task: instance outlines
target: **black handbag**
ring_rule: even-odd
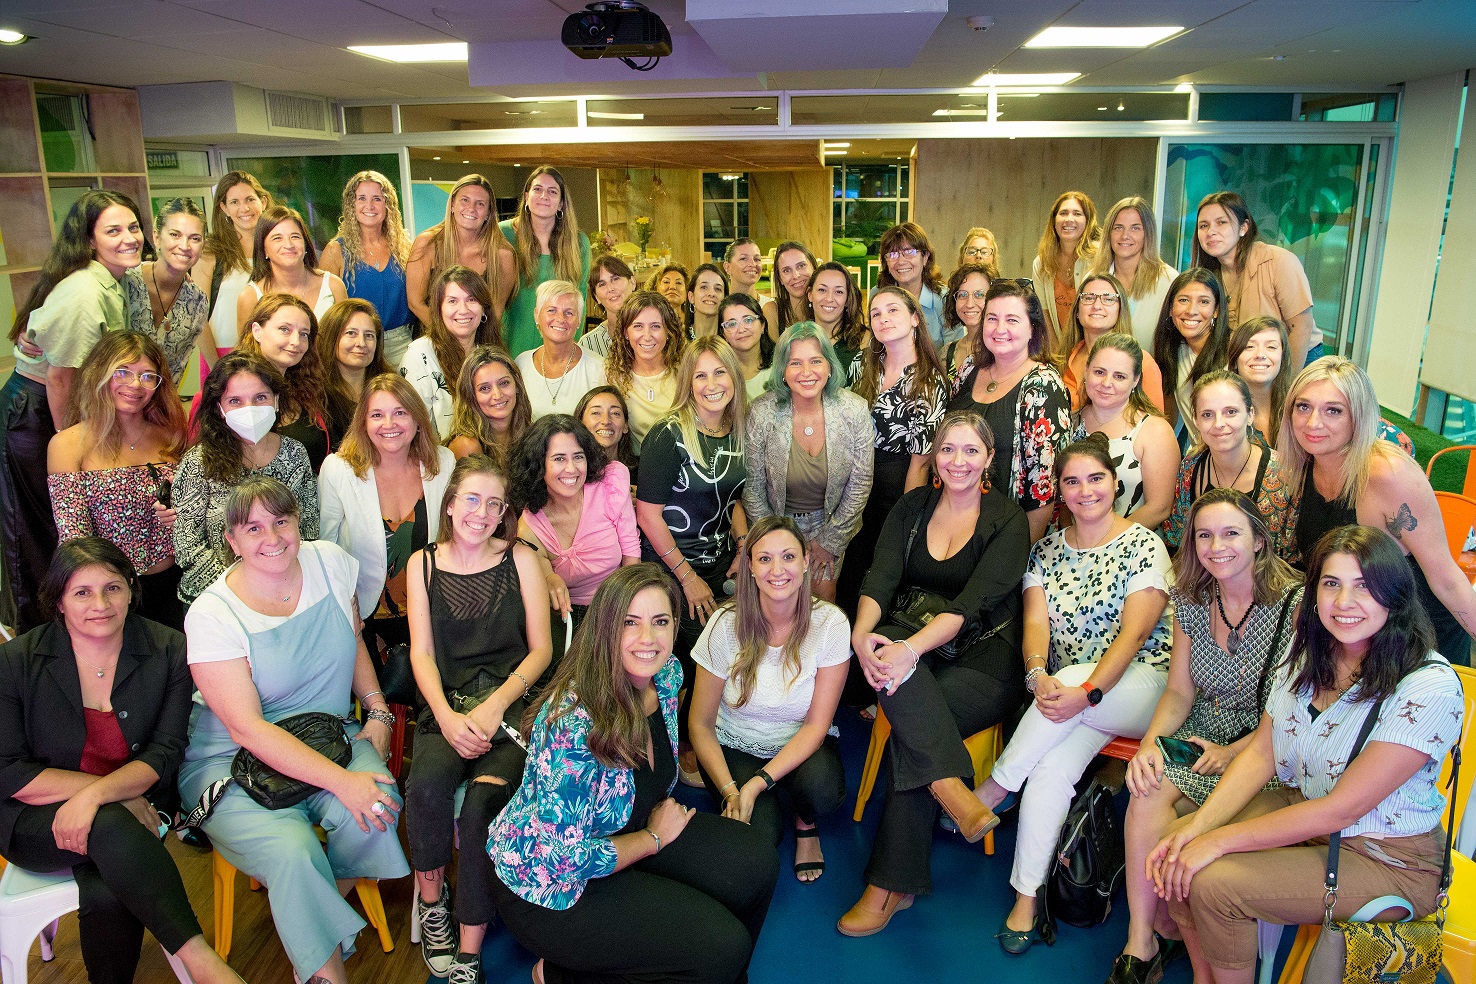
[[[382,663],[375,659],[379,688],[387,703],[415,707],[420,699],[410,659],[410,646],[404,643],[386,647]],[[423,497],[415,506],[416,534],[411,545],[412,550],[421,550],[426,567],[425,580],[429,588],[429,572],[426,545],[426,531],[428,527],[427,508]]]
[[[901,591],[894,602],[888,621],[906,630],[909,635],[919,632],[937,616],[946,612],[953,604],[952,599],[913,585]],[[945,660],[954,661],[978,643],[1002,630],[1008,622],[984,632],[981,620],[976,614],[965,618],[964,624],[952,639],[934,648],[932,652]],[[903,558],[903,570],[905,571],[926,510],[919,512],[910,530]]]
[[[254,801],[268,809],[275,810],[292,806],[319,791],[320,787],[304,781],[283,775],[243,747],[238,750],[231,763],[231,776],[208,785],[197,805],[179,820],[179,829],[196,828],[207,819],[232,783],[239,785]],[[308,712],[281,719],[275,725],[339,766],[346,767],[352,758],[352,748],[344,727],[344,720],[337,715],[325,712]]]
[[[1078,927],[1092,927],[1105,922],[1111,914],[1113,896],[1124,881],[1126,864],[1124,836],[1118,822],[1111,789],[1093,779],[1072,803],[1058,841],[1054,859],[1046,883],[1041,890],[1041,937],[1048,942],[1054,942],[1057,919]]]

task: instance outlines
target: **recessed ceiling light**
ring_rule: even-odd
[[[522,167],[521,163],[516,163],[515,161],[512,166],[516,168]]]
[[[998,94],[999,98],[1035,98],[1040,96],[1041,94],[1037,92],[1006,92]]]
[[[432,160],[436,161],[440,161],[442,157],[438,156],[433,156]]]
[[[468,160],[464,160],[463,159],[462,164],[470,164],[470,161]]]
[[[588,118],[599,119],[622,120],[645,120],[645,114],[641,113],[617,113],[594,111],[589,111],[585,114]]]
[[[1042,31],[1022,46],[1028,48],[1139,48],[1148,46],[1185,31],[1183,26],[1107,27],[1079,27],[1053,26]]]
[[[1058,73],[987,73],[981,76],[971,84],[976,87],[1025,86],[1044,86],[1065,85],[1080,77],[1082,73],[1076,72]]]
[[[823,146],[827,148],[832,148],[841,149],[848,148],[852,145],[848,142],[823,141]]]
[[[377,45],[349,46],[348,50],[379,59],[400,63],[444,62],[466,61],[468,57],[468,46],[464,41],[443,43],[395,45]]]
[[[0,29],[0,44],[15,45],[23,43],[30,40],[30,36],[20,32],[8,29]]]
[[[504,115],[514,116],[533,115],[540,115],[544,111],[536,110],[517,110],[513,111],[504,111]]]
[[[847,156],[849,151],[843,150],[823,149],[823,156]]]
[[[932,115],[945,117],[956,116],[988,116],[988,109],[941,109],[935,110]]]
[[[1105,111],[1109,108],[1108,107],[1104,105],[1105,106],[1099,106],[1097,107],[1097,111]]]

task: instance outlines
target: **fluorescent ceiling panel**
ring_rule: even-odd
[[[1027,48],[1142,48],[1183,32],[1184,26],[1104,27],[1053,26],[1042,31],[1023,45]]]
[[[371,57],[399,63],[454,62],[465,62],[468,57],[468,45],[464,42],[448,42],[442,43],[398,45],[369,45],[349,46],[348,50]]]

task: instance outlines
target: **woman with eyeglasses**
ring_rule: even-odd
[[[1071,317],[1061,338],[1061,349],[1057,354],[1063,381],[1072,397],[1073,411],[1080,410],[1084,402],[1088,356],[1100,338],[1111,332],[1133,334],[1126,294],[1120,281],[1110,274],[1091,274],[1084,281],[1073,305]],[[1163,380],[1158,367],[1145,352],[1142,362],[1141,385],[1149,400],[1161,411],[1164,403]]]
[[[1157,225],[1150,205],[1141,196],[1129,196],[1114,204],[1103,221],[1104,247],[1098,250],[1090,271],[1092,276],[1107,274],[1114,276],[1120,285],[1119,293],[1128,319],[1125,323],[1133,326],[1134,336],[1145,351],[1152,349],[1154,330],[1171,282],[1178,272],[1159,257]]]
[[[481,174],[469,174],[457,181],[448,197],[443,221],[416,236],[406,266],[406,289],[409,308],[424,330],[434,323],[437,305],[431,296],[433,287],[444,273],[455,267],[467,268],[483,279],[491,313],[500,320],[516,284],[517,274],[512,250],[499,225],[493,185]]]
[[[845,376],[835,352],[821,329],[812,322],[799,322],[781,335],[776,353],[777,369],[769,371],[770,389],[750,406],[745,453],[748,476],[744,489],[745,508],[750,521],[770,515],[788,516],[802,533],[814,591],[821,598],[833,602],[843,554],[859,527],[872,489],[874,442],[870,413],[863,399],[844,387]]]
[[[128,319],[130,328],[151,336],[162,349],[173,379],[180,380],[198,339],[214,361],[214,337],[208,333],[209,304],[205,292],[190,279],[190,271],[201,258],[205,243],[205,216],[191,199],[173,198],[162,204],[154,218],[158,257],[126,272],[124,282],[128,297]]]
[[[348,297],[368,301],[385,327],[382,337],[383,356],[390,366],[398,368],[412,339],[411,314],[407,298],[406,269],[412,245],[403,225],[398,196],[391,181],[378,171],[363,170],[350,177],[344,188],[337,236],[324,248],[320,261],[322,268],[343,278]]]
[[[718,312],[719,329],[723,338],[732,346],[744,378],[746,395],[750,401],[762,394],[769,384],[768,371],[774,352],[774,345],[766,330],[766,319],[756,299],[747,294],[732,294],[722,300]]]
[[[552,166],[542,164],[530,173],[525,183],[517,214],[499,224],[502,234],[512,246],[517,270],[516,286],[503,320],[507,350],[516,357],[538,346],[541,340],[536,318],[538,303],[537,288],[546,281],[559,280],[574,284],[581,296],[590,280],[591,250],[588,236],[580,231],[574,207],[562,174]]]
[[[181,631],[185,614],[177,595],[181,572],[175,560],[172,530],[176,516],[172,503],[172,483],[185,443],[185,416],[161,349],[149,336],[131,332],[110,332],[99,342],[79,369],[76,401],[71,404],[70,425],[50,440],[47,459],[48,483],[60,541],[86,536],[102,536],[124,551],[139,576],[142,598],[138,614]]]
[[[849,369],[855,358],[868,344],[870,335],[865,319],[862,314],[861,293],[851,270],[838,262],[827,262],[817,267],[810,280],[806,296],[806,319],[814,322],[832,343],[841,365]]]
[[[950,277],[944,303],[944,322],[952,329],[962,329],[963,335],[946,346],[940,355],[949,375],[950,381],[956,383],[972,371],[976,353],[982,349],[984,303],[991,283],[999,277],[997,269],[991,264],[962,264]]]
[[[1050,209],[1048,222],[1042,234],[1032,268],[1032,278],[1047,324],[1049,353],[1059,351],[1061,336],[1071,314],[1080,280],[1087,272],[1096,256],[1101,235],[1094,203],[1080,191],[1068,191],[1057,197]]]
[[[941,350],[946,343],[959,335],[958,331],[948,331],[943,319],[943,299],[944,283],[926,234],[920,226],[911,222],[905,222],[887,229],[878,242],[878,254],[882,261],[877,287],[870,292],[868,303],[875,299],[879,288],[891,286],[906,290],[916,301],[922,318],[925,331],[935,350]]]
[[[776,342],[780,334],[791,325],[805,318],[807,288],[817,264],[815,257],[804,244],[796,241],[786,241],[779,244],[774,253],[773,274],[775,299],[763,304],[763,315],[768,327],[768,338],[771,343]]]
[[[692,339],[719,334],[718,308],[724,297],[729,296],[727,276],[719,265],[705,262],[694,271],[688,294],[688,306],[690,317],[688,336]]]
[[[997,274],[999,258],[997,241],[992,231],[983,227],[971,227],[965,234],[959,249],[958,267],[972,264],[995,268]]]
[[[604,319],[594,328],[582,334],[579,340],[579,345],[602,360],[608,356],[612,344],[609,326],[615,319],[624,301],[635,288],[634,275],[629,266],[615,254],[607,253],[595,258],[591,269],[590,290],[591,299],[604,314]]]
[[[988,482],[1014,499],[1026,513],[1033,543],[1044,535],[1052,517],[1055,498],[1053,468],[1056,453],[1071,439],[1070,398],[1056,369],[1047,361],[1047,330],[1039,299],[1033,290],[1021,281],[998,279],[990,285],[984,307],[981,350],[976,353],[978,362],[968,377],[961,380],[947,410],[976,410],[993,432],[996,450],[986,474]]]

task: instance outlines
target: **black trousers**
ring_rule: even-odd
[[[821,746],[799,766],[777,781],[775,788],[758,796],[750,820],[750,825],[766,834],[775,846],[783,841],[785,828],[785,799],[791,812],[804,824],[813,825],[822,817],[833,812],[843,803],[846,793],[845,777],[837,738],[828,735]],[[722,750],[731,776],[741,789],[770,760],[724,746]],[[704,783],[716,806],[721,810],[724,798],[705,769],[701,769]]]
[[[44,385],[15,372],[0,391],[0,548],[3,552],[3,572],[18,634],[49,620],[50,615],[41,611],[39,589],[59,541],[47,481],[47,453],[49,440],[56,434]],[[0,597],[0,621],[9,621],[4,600]]]
[[[679,709],[679,741],[685,744],[688,740],[689,730],[689,717],[688,710],[696,666],[691,657],[691,651],[706,625],[690,616],[681,587],[678,582],[677,595],[682,608],[674,650],[683,670],[683,687]],[[695,574],[707,584],[714,596],[715,607],[726,599],[725,583],[728,578],[727,571],[733,560],[734,554],[729,553],[710,566],[690,565]],[[679,581],[675,575],[670,575],[673,581]]]
[[[880,691],[877,696],[892,728],[887,748],[887,784],[882,816],[865,875],[867,883],[894,892],[925,894],[931,891],[930,864],[933,829],[939,809],[927,786],[937,779],[957,777],[972,781],[973,767],[963,738],[1001,722],[1021,704],[1025,695],[1018,633],[1005,632],[984,641],[952,663],[925,654],[915,673],[890,696]],[[883,626],[876,631],[893,639],[908,634],[895,626]]]
[[[505,806],[520,783],[526,752],[504,735],[485,755],[470,760],[462,758],[438,731],[424,726],[431,713],[426,709],[416,734],[406,794],[406,827],[413,869],[423,872],[439,869],[452,861],[455,838],[460,837],[460,850],[456,854],[457,889],[453,907],[457,923],[474,926],[490,922],[493,911],[490,885],[497,880],[486,846],[488,827]],[[455,791],[464,780],[468,783],[459,817],[453,817]],[[482,775],[503,778],[504,784],[474,781]]]
[[[680,836],[666,844],[661,851],[610,876],[588,880],[578,901],[566,910],[554,910],[524,901],[494,877],[493,889],[499,914],[519,943],[545,960],[545,984],[657,984],[662,981],[689,984],[733,984],[747,981],[747,968],[776,884],[778,865],[774,846],[755,828],[713,814],[694,814]]]
[[[186,608],[177,595],[183,570],[176,564],[154,574],[146,574],[139,577],[141,598],[137,606],[138,613],[144,617],[182,632]]]
[[[186,942],[202,933],[177,869],[156,831],[145,828],[123,804],[108,804],[99,809],[89,833],[86,856],[57,848],[52,830],[53,819],[63,803],[28,807],[19,814],[5,855],[8,861],[30,871],[47,872],[70,868],[79,887],[79,918],[81,951],[90,984],[133,984],[145,927],[169,953],[176,953]]]

